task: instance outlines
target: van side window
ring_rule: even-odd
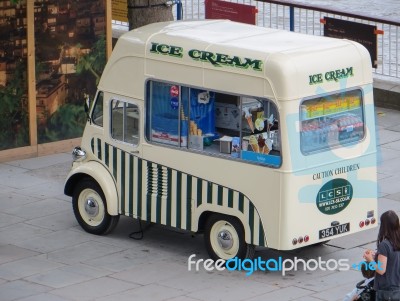
[[[111,137],[117,140],[128,143],[136,145],[139,143],[139,112],[138,107],[134,104],[123,101],[115,99],[111,101]]]
[[[97,97],[94,104],[94,107],[92,115],[92,119],[93,123],[99,126],[103,127],[103,92],[101,91],[99,91],[97,95]]]
[[[277,109],[274,103],[268,99],[242,96],[210,91],[199,88],[161,82],[149,81],[146,88],[147,92],[146,99],[146,137],[148,141],[177,147],[203,153],[206,155],[217,156],[275,167],[281,166],[280,138],[278,122],[279,118]]]
[[[180,128],[179,124],[180,114],[180,102],[179,98],[180,92],[178,86],[170,84],[158,82],[148,82],[148,89],[149,97],[147,103],[147,123],[149,124],[149,128],[147,131],[148,140],[178,146],[179,146],[187,141],[179,141],[178,137],[181,131],[184,136],[187,134],[187,128]]]

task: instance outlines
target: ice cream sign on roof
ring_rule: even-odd
[[[196,61],[207,62],[211,64],[215,67],[227,66],[246,69],[251,68],[255,71],[262,71],[263,64],[264,63],[260,60],[244,57],[238,57],[240,56],[211,52],[202,50],[192,49],[187,51],[187,55],[192,59]],[[151,53],[166,55],[174,57],[181,58],[185,55],[183,47],[176,46],[152,42],[150,50]]]

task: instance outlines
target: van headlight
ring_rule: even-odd
[[[81,161],[85,159],[86,159],[86,151],[82,149],[82,148],[78,146],[79,147],[75,147],[72,152],[72,157],[74,161]]]

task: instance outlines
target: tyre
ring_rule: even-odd
[[[90,179],[86,178],[82,180],[75,186],[72,201],[73,210],[76,218],[81,227],[87,232],[98,235],[110,233],[115,227],[119,220],[119,215],[115,216],[108,215],[107,206],[104,194],[98,183]]]
[[[236,217],[217,214],[213,214],[207,219],[205,226],[205,243],[209,256],[214,260],[222,259],[227,260],[236,257],[242,259],[249,258],[251,259],[254,255],[255,249],[254,245],[250,245],[245,242],[245,234],[244,229],[240,221]]]

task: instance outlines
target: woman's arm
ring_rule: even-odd
[[[380,274],[381,275],[385,274],[387,265],[387,257],[383,255],[379,254],[378,257],[376,267],[376,273]]]

